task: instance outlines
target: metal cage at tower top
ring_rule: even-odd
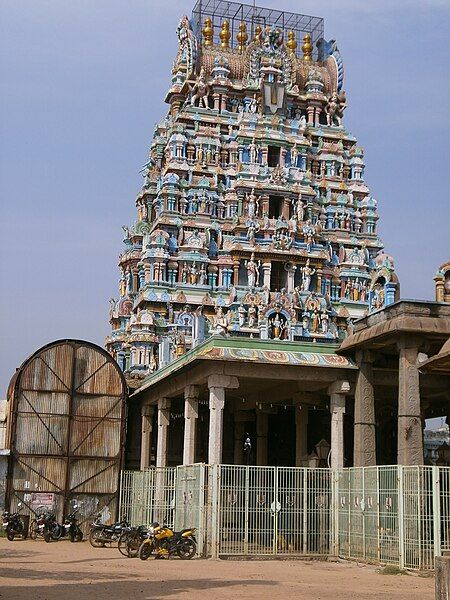
[[[314,48],[313,57],[317,59],[317,51],[316,42],[324,36],[324,18],[288,12],[235,2],[229,2],[225,0],[197,0],[192,12],[192,26],[197,38],[201,39],[204,22],[206,18],[210,17],[214,28],[214,36],[213,40],[215,44],[220,43],[219,35],[222,23],[225,19],[229,22],[231,35],[230,42],[231,47],[237,45],[236,37],[240,23],[245,23],[251,40],[253,38],[256,26],[260,26],[263,30],[272,26],[281,30],[286,37],[288,31],[294,31],[298,43],[309,33]]]

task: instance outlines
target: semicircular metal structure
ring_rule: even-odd
[[[127,387],[121,370],[109,353],[93,343],[77,340],[67,339],[53,342],[38,350],[25,361],[15,374],[9,388],[9,420],[8,435],[11,454],[7,480],[7,504],[13,509],[20,500],[32,515],[41,506],[55,511],[59,520],[71,511],[72,502],[77,501],[82,521],[86,521],[93,515],[102,513],[105,520],[115,518],[118,504],[119,479],[123,461],[127,404]]]

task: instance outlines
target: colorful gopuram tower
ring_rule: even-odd
[[[320,352],[320,342],[340,342],[352,328],[353,320],[393,302],[400,292],[391,257],[384,253],[377,232],[377,205],[364,180],[364,151],[342,123],[347,103],[343,85],[344,67],[336,42],[323,39],[323,19],[218,0],[205,10],[198,1],[191,18],[183,16],[177,30],[179,48],[172,69],[172,84],[164,100],[170,105],[166,116],[157,124],[143,172],[144,184],[136,199],[137,219],[125,232],[120,262],[120,299],[111,299],[110,321],[113,329],[105,344],[124,370],[131,386],[212,335],[237,336],[275,340],[287,340],[314,343]]]

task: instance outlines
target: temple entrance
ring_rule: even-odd
[[[295,410],[293,406],[281,406],[276,414],[272,414],[269,418],[268,439],[268,459],[267,464],[270,466],[295,466],[295,453],[296,443],[295,420]]]

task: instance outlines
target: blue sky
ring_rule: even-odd
[[[117,296],[117,257],[121,247],[121,225],[134,222],[134,199],[142,181],[138,171],[144,164],[154,125],[167,109],[162,100],[170,82],[170,70],[177,46],[175,31],[180,15],[191,12],[193,3],[185,1],[127,0],[78,0],[69,3],[58,0],[2,0],[0,31],[0,135],[0,189],[2,205],[0,275],[0,317],[1,321],[0,398],[5,394],[9,378],[25,357],[45,343],[64,337],[88,339],[101,344],[108,331],[108,297]],[[366,150],[366,180],[380,206],[380,232],[388,252],[395,256],[403,297],[433,299],[433,277],[439,265],[450,258],[449,223],[449,80],[450,0],[279,0],[270,2],[262,0],[256,4],[325,17],[325,38],[335,38],[343,55],[348,106],[344,122]]]

